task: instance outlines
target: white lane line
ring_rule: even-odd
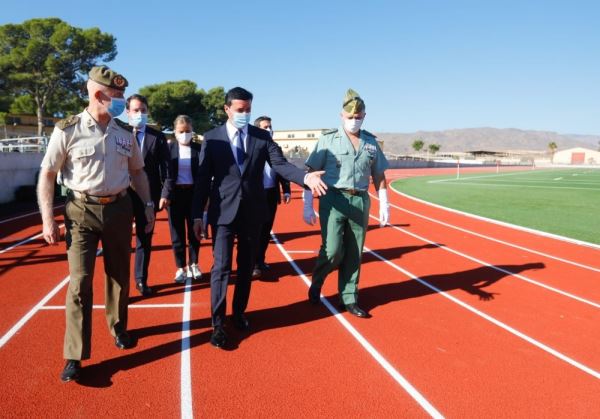
[[[318,251],[312,250],[287,250],[288,253],[293,254],[313,254],[317,252]]]
[[[600,379],[600,372],[597,371],[573,359],[542,343],[520,331],[475,308],[453,296],[443,291],[431,284],[383,257],[376,252],[365,247],[365,251],[371,254],[396,270],[402,273],[412,280],[414,280],[444,297],[482,318],[537,347],[563,361],[592,376],[597,379]]]
[[[67,276],[52,290],[41,300],[24,316],[7,332],[0,339],[0,348],[2,348],[23,326],[56,294],[69,282],[70,277]]]
[[[40,211],[35,211],[7,219],[0,220],[0,224],[1,224],[19,219],[27,217],[34,215],[40,215]],[[62,205],[54,206],[53,209],[55,210],[60,208],[64,206],[64,204],[60,204]]]
[[[522,188],[545,189],[556,189],[579,190],[587,190],[596,191],[598,188],[586,187],[562,186],[554,186],[532,185],[503,184],[490,183],[470,182],[460,182],[456,181],[458,182],[452,183],[448,182],[447,185],[460,186],[484,186],[504,188]]]
[[[11,250],[21,245],[25,244],[38,238],[42,236],[43,234],[44,233],[39,233],[39,234],[32,236],[21,241],[9,247],[2,250],[0,250],[0,254],[2,254]],[[62,229],[64,226],[64,224],[60,224],[58,229]]]
[[[131,304],[127,307],[130,309],[144,309],[165,308],[182,308],[185,306],[182,304]],[[47,305],[40,308],[40,310],[65,310],[65,305]],[[105,305],[93,305],[93,309],[105,309]]]
[[[70,276],[67,276],[53,289],[44,297],[25,315],[6,333],[0,339],[0,348],[2,348],[24,325],[52,298],[69,282]],[[101,252],[100,248],[95,255],[98,256]]]
[[[518,172],[514,172],[499,174],[488,174],[476,176],[470,176],[464,177],[459,180],[459,182],[465,180],[477,179],[486,178],[501,177],[519,175],[523,173],[522,171],[516,171]],[[427,181],[429,182],[426,183],[439,183],[456,181],[457,180],[454,176],[450,178],[434,180]]]
[[[435,204],[410,196],[391,188],[396,194],[423,204],[468,217],[513,229],[537,235],[588,247],[600,250],[600,245],[577,240],[562,236],[508,223],[481,216],[476,215]],[[436,219],[425,216],[390,203],[390,206],[421,218],[470,234],[493,241],[522,250],[566,263],[600,273],[600,269],[576,262],[517,245],[487,236],[456,226],[452,225]],[[375,195],[370,194],[373,198],[378,199]]]
[[[342,315],[321,295],[321,301],[334,316],[367,351],[385,370],[423,409],[427,411],[432,418],[443,418],[443,415],[425,399],[423,395],[398,372]],[[304,273],[299,267],[277,238],[275,234],[272,234],[273,241],[284,256],[304,282],[309,288],[311,283]]]
[[[181,351],[181,384],[180,388],[181,398],[181,419],[193,419],[192,400],[191,365],[190,354],[190,323],[191,301],[191,279],[187,278],[185,286],[182,318]]]
[[[551,286],[519,274],[499,267],[495,265],[453,249],[447,246],[443,246],[426,238],[394,225],[388,224],[388,227],[392,228],[417,239],[435,246],[436,247],[464,258],[472,261],[480,265],[485,266],[508,275],[558,294],[572,299],[591,306],[600,309],[600,304],[576,295]],[[378,221],[380,219],[370,214],[369,217]]]
[[[557,177],[559,178],[555,178],[552,180],[557,181],[564,179],[561,177]]]

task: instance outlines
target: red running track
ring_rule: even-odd
[[[600,290],[600,251],[475,219],[390,193],[392,225],[381,229],[372,217],[362,268],[360,302],[374,317],[368,321],[337,313],[336,274],[331,274],[322,290],[328,304],[314,308],[306,302],[307,285],[320,241],[318,230],[302,223],[300,192],[295,189],[292,204],[280,206],[274,230],[279,247],[272,243],[267,256],[273,270],[263,281],[254,281],[248,313],[252,330],[244,335],[228,328],[234,346],[228,351],[214,349],[208,342],[211,330],[208,282],[176,286],[171,282],[175,269],[164,212],[159,215],[148,282],[159,291],[154,297],[141,299],[132,291],[129,328],[139,339],[137,347],[127,352],[115,349],[103,319],[102,257],[98,258],[94,288],[96,296],[92,359],[85,362],[82,383],[61,384],[65,283],[68,272],[63,243],[53,248],[36,239],[2,251],[41,231],[38,215],[10,221],[10,233],[0,235],[0,303],[0,364],[3,368],[0,409],[7,417],[95,417],[119,415],[125,417],[383,417],[600,417]],[[201,267],[207,281],[211,264],[210,241],[204,241],[201,252]],[[422,175],[424,171],[391,171],[389,176]],[[372,216],[378,215],[377,200],[372,198]]]

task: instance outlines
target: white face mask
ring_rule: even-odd
[[[190,143],[193,135],[191,132],[184,132],[182,133],[176,133],[175,136],[177,140],[180,144],[187,145]]]
[[[358,132],[360,129],[364,120],[364,118],[360,119],[344,119],[343,122],[345,130],[349,132],[354,134]]]

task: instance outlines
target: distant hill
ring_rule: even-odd
[[[549,142],[555,142],[560,150],[575,147],[583,147],[597,150],[600,145],[600,136],[589,135],[561,134],[554,132],[513,129],[485,128],[474,128],[437,131],[420,131],[412,133],[376,133],[377,137],[384,142],[384,151],[396,154],[409,154],[414,153],[412,143],[419,138],[425,142],[425,149],[430,144],[435,143],[441,146],[440,152],[459,152],[481,150],[497,151],[516,150],[530,150],[547,151]]]

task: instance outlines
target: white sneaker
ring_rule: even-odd
[[[198,265],[196,264],[191,264],[190,266],[191,274],[194,280],[196,280],[196,281],[201,279],[202,275]]]
[[[186,279],[186,273],[183,268],[178,268],[175,274],[175,277],[174,282],[180,284],[185,283]]]

